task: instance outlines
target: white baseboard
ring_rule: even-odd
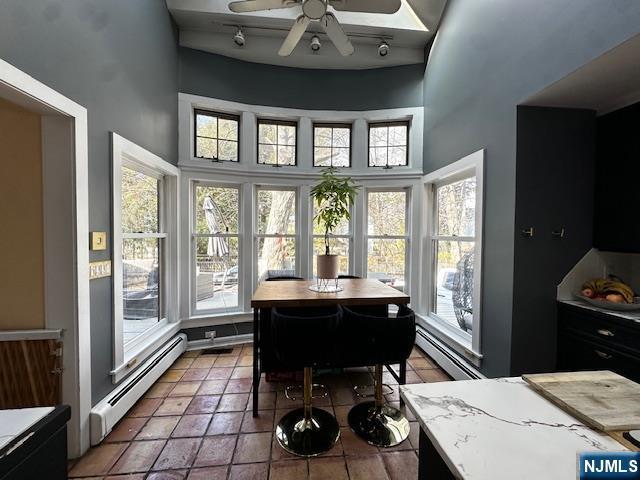
[[[224,347],[253,342],[253,334],[242,334],[240,335],[234,335],[216,338],[212,341],[209,339],[193,340],[188,342],[187,347],[189,351],[202,349]]]

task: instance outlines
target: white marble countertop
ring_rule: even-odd
[[[577,453],[584,451],[624,451],[624,447],[607,435],[594,431],[538,394],[519,378],[460,381],[406,385],[400,387],[400,394],[441,456],[455,476],[462,479],[493,480],[539,480],[576,479]]]
[[[54,410],[54,407],[38,407],[34,408],[12,409],[0,410],[0,449],[8,443],[14,438],[19,435]]]

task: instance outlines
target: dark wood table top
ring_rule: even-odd
[[[259,284],[251,300],[251,307],[255,308],[305,306],[342,305],[367,305],[406,304],[410,303],[410,296],[377,280],[371,279],[340,279],[339,284],[345,288],[341,291],[334,293],[320,293],[309,290],[309,286],[315,284],[315,280],[298,280],[264,281]]]

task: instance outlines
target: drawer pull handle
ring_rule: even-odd
[[[608,354],[598,350],[595,350],[595,353],[600,357],[606,360],[608,360],[612,358],[612,355]]]
[[[616,335],[615,334],[609,330],[607,329],[599,329],[598,328],[597,333],[604,336],[612,337]]]

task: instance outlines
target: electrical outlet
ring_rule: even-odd
[[[216,335],[216,331],[215,330],[213,331],[205,331],[205,338],[207,338],[213,341]]]

